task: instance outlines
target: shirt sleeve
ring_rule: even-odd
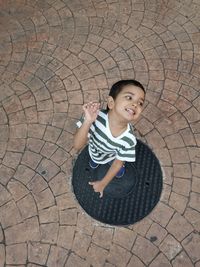
[[[116,159],[126,162],[135,162],[136,158],[136,152],[135,147],[137,143],[137,141],[135,137],[134,138],[132,144],[128,145],[127,147],[123,146],[117,151]]]

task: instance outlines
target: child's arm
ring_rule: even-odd
[[[99,103],[90,102],[90,103],[83,105],[84,117],[84,121],[81,126],[77,131],[74,137],[74,147],[76,150],[80,150],[86,144],[88,140],[88,133],[90,128],[92,124],[96,119],[98,115],[99,109]]]
[[[123,165],[124,163],[125,162],[115,159],[110,167],[108,171],[104,177],[101,181],[89,182],[90,185],[92,185],[95,192],[99,192],[100,194],[100,199],[103,195],[103,191],[104,189],[108,184],[115,176]]]

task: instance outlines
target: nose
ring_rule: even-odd
[[[137,103],[135,102],[134,102],[131,104],[135,107],[137,107]]]

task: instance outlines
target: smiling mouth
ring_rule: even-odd
[[[137,113],[133,110],[129,108],[124,109],[131,115],[132,115],[132,116],[136,114]]]

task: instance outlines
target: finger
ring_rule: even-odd
[[[89,185],[94,185],[94,182],[88,182]]]
[[[101,191],[100,194],[100,198],[104,197],[103,196],[103,191]]]

